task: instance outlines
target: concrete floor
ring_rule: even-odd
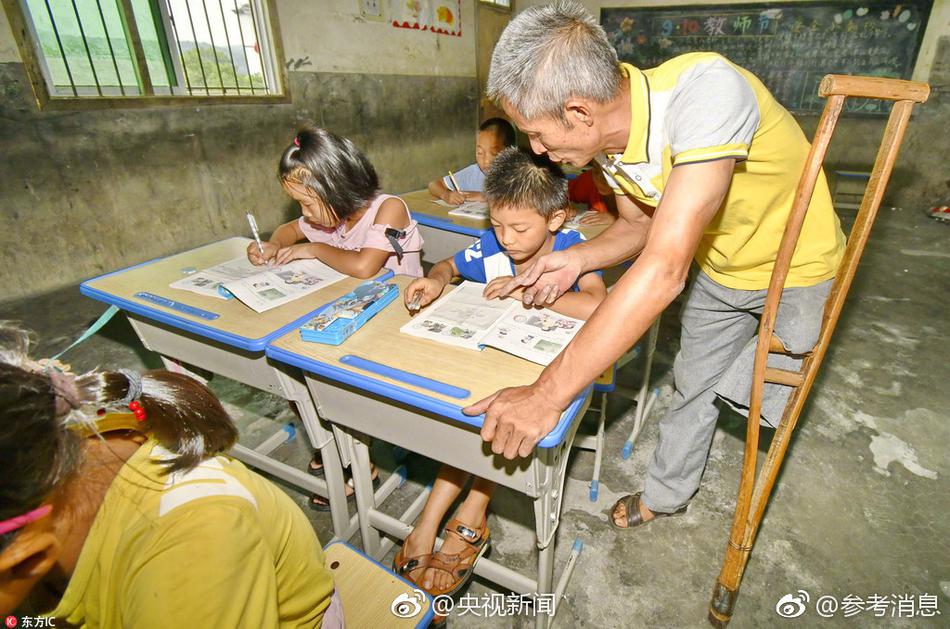
[[[919,210],[883,209],[828,356],[796,434],[746,572],[732,627],[766,627],[780,622],[802,626],[946,626],[950,615],[950,484],[946,445],[950,439],[950,388],[947,377],[950,226],[929,221]],[[613,531],[604,512],[618,496],[639,489],[657,437],[657,421],[670,402],[672,381],[670,368],[678,343],[678,302],[664,316],[654,373],[662,394],[629,461],[618,456],[631,427],[630,401],[615,396],[610,400],[606,452],[598,503],[588,501],[588,488],[593,460],[591,453],[577,453],[570,465],[557,550],[558,558],[565,558],[575,537],[584,540],[584,550],[554,626],[558,627],[705,627],[708,599],[723,558],[734,505],[745,429],[740,417],[723,411],[702,486],[684,517],[655,522],[635,532]],[[37,332],[40,340],[36,356],[51,355],[76,337],[104,308],[72,289],[0,305],[0,318],[20,320]],[[525,498],[500,490],[492,504],[493,559],[532,571],[535,564],[532,512]],[[125,319],[117,316],[100,334],[66,355],[75,368],[158,367],[159,361],[139,344]],[[276,424],[294,419],[283,401],[218,377],[211,385],[239,418],[245,442],[252,445],[266,437]],[[870,610],[846,619],[840,609],[832,619],[821,619],[812,605],[824,594],[840,600],[849,593],[865,601],[873,595],[935,595],[942,616],[929,618],[874,617]],[[410,482],[396,493],[391,514],[401,510],[436,471],[431,461],[409,456]],[[799,590],[808,591],[812,602],[798,620],[782,620],[774,611],[779,598]],[[527,618],[480,618],[471,613],[450,619],[454,627],[529,627]],[[277,456],[303,466],[309,455],[302,438],[279,449]],[[373,454],[384,474],[395,467],[389,447],[377,442]],[[329,516],[307,510],[321,540],[330,538]],[[622,371],[622,381],[634,387],[641,367],[636,361]],[[477,579],[468,590],[475,596],[495,590]],[[304,507],[307,498],[290,488],[286,490]]]

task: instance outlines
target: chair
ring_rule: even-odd
[[[778,252],[760,322],[754,363],[743,465],[733,523],[723,565],[712,595],[708,617],[713,626],[724,627],[731,619],[741,580],[764,512],[794,429],[828,347],[879,207],[915,103],[926,102],[930,89],[928,84],[892,79],[827,74],[820,84],[819,95],[828,99],[819,123]],[[826,304],[817,344],[805,357],[798,372],[767,367],[769,353],[786,353],[782,344],[773,334],[777,312],[790,263],[826,152],[847,97],[882,99],[894,102],[865,193]],[[771,443],[762,468],[756,476],[761,406],[765,381],[794,387]]]
[[[365,627],[420,628],[428,627],[434,616],[431,597],[413,584],[400,577],[358,550],[343,542],[332,542],[324,548],[326,565],[332,573],[336,590],[342,603],[345,623],[348,628],[357,629]]]

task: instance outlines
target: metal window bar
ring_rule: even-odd
[[[104,14],[100,0],[96,0],[97,9],[98,11],[108,47],[115,72],[121,95],[125,96],[126,93],[120,70],[119,69],[114,49],[112,45],[111,38],[106,22]]]
[[[237,69],[234,58],[230,36],[227,26],[227,22],[223,7],[222,1],[218,0],[218,5],[227,44],[228,53],[230,58],[232,70],[233,70],[237,92],[239,95],[241,92],[241,88]]]
[[[217,46],[215,42],[207,8],[207,4],[206,0],[201,0],[201,5],[204,13],[213,55],[215,62],[214,66],[218,76],[222,96],[226,94],[226,87],[224,83],[220,60],[218,56]]]
[[[270,33],[261,41],[263,25],[269,23],[269,3],[255,0],[217,0],[218,14],[213,11],[215,0],[185,0],[174,5],[178,15],[173,14],[172,0],[146,0],[147,14],[143,15],[141,6],[133,7],[133,0],[108,0],[116,5],[96,0],[94,6],[86,0],[40,0],[32,5],[25,0],[19,3],[50,96],[93,97],[155,95],[151,73],[164,70],[169,86],[159,86],[164,93],[213,96],[270,94],[279,92],[278,68],[275,64],[275,44],[270,41]],[[192,10],[192,2],[201,2],[215,66],[214,72],[204,66],[208,51],[202,53],[200,40],[205,38],[204,32],[199,36],[195,27],[200,18]],[[185,45],[189,35],[193,41],[202,83],[185,65]],[[117,20],[128,47],[129,56],[112,42]],[[149,46],[147,57],[141,35],[158,37],[160,59],[156,58],[154,47]],[[33,12],[40,16],[44,33],[52,33],[52,38],[40,40]],[[51,62],[56,68],[61,60],[66,77],[57,81],[51,70]],[[137,80],[133,84],[123,76],[130,61]],[[89,84],[81,60],[83,56],[89,65],[93,86]],[[240,37],[241,52],[235,55],[232,31]],[[136,19],[152,20],[141,34]],[[217,49],[223,32],[227,55]],[[229,62],[234,78],[226,82],[224,78]],[[76,19],[78,38],[73,34],[72,18]],[[244,30],[243,19],[250,19],[250,29]],[[212,72],[217,74],[218,84],[213,86]],[[191,30],[182,38],[181,26]],[[237,26],[227,24],[229,19],[237,19]],[[244,65],[240,73],[237,63],[243,60]],[[104,47],[99,40],[103,35],[106,41]],[[115,72],[115,84],[110,73]]]
[[[179,78],[178,71],[171,53],[169,34],[165,20],[165,16],[162,10],[162,3],[157,0],[148,0],[148,13],[157,38],[162,59],[162,66],[165,72],[165,77],[168,82],[168,87],[169,93],[174,93],[177,82]]]
[[[241,49],[244,56],[246,70],[247,70],[251,92],[253,95],[255,93],[255,89],[253,79],[251,75],[249,58],[247,52],[246,42],[244,36],[243,28],[241,24],[241,17],[240,10],[237,5],[237,0],[233,0],[234,12],[238,25],[239,34],[241,42]]]
[[[93,79],[98,95],[102,96],[103,94],[95,64],[93,61],[85,31],[79,11],[75,0],[72,0],[71,2],[76,19],[87,60],[88,60]]]
[[[256,10],[255,0],[248,0],[248,7],[251,18],[251,23],[253,28],[254,40],[257,47],[256,52],[258,59],[261,63],[262,70],[265,74],[265,91],[272,83],[265,69],[266,65],[262,57],[262,52],[261,41],[259,36],[257,27],[258,13]]]
[[[167,0],[165,0],[162,4],[164,18],[171,27],[178,52],[178,57],[176,61],[176,70],[180,69],[181,75],[184,79],[185,87],[185,93],[189,94],[193,94],[193,88],[189,73],[184,63],[184,54],[181,45],[181,41],[175,17]]]
[[[62,58],[72,92],[74,96],[78,97],[78,93],[62,42],[56,22],[49,0],[44,0],[45,5],[53,28],[53,32]]]
[[[194,22],[190,8],[190,2],[184,2],[192,35],[192,36],[195,41],[195,50],[198,58],[199,66],[206,95],[210,95],[207,77],[203,65],[203,60],[197,40],[197,36],[194,26]]]
[[[154,92],[147,64],[147,60],[139,33],[134,10],[131,0],[116,0],[127,41],[130,46],[133,58],[133,66],[141,93],[148,96],[152,96]]]

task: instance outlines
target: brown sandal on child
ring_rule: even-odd
[[[452,534],[465,542],[466,546],[460,553],[450,555],[436,552],[428,562],[428,567],[447,573],[453,580],[449,587],[441,590],[432,589],[428,592],[434,596],[452,596],[459,592],[468,582],[474,574],[474,566],[477,561],[488,550],[490,533],[487,524],[480,528],[474,529],[456,519],[452,519],[442,531],[447,535]]]
[[[392,567],[392,571],[396,574],[417,585],[416,579],[412,575],[412,573],[429,567],[433,554],[431,553],[408,558],[404,556],[404,547],[401,547],[399,551],[393,559]]]

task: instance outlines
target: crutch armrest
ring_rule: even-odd
[[[824,97],[835,95],[844,95],[850,97],[881,99],[897,101],[908,100],[918,103],[923,103],[928,99],[930,92],[930,87],[927,83],[887,78],[830,74],[823,77],[819,87],[819,96]]]

